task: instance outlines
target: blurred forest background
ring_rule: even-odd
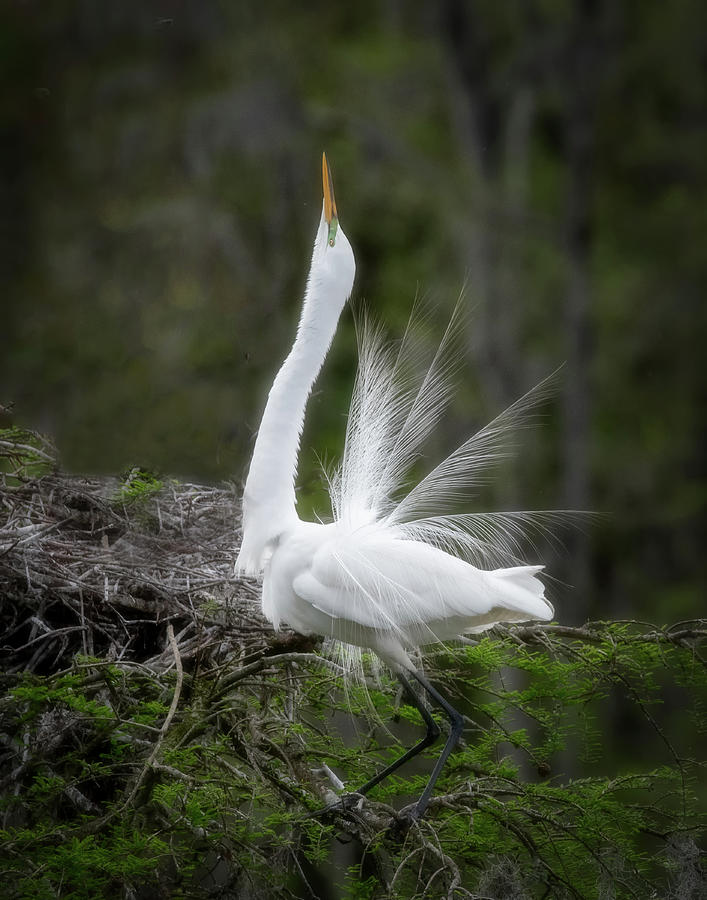
[[[32,2],[3,3],[0,13],[1,150],[5,177],[0,212],[4,297],[0,346],[0,405],[14,403],[13,421],[53,434],[66,467],[75,472],[118,472],[136,463],[169,474],[213,481],[243,478],[267,388],[293,337],[321,199],[320,154],[326,148],[332,165],[341,221],[358,256],[355,292],[384,323],[391,337],[400,336],[418,293],[434,311],[428,337],[434,348],[464,284],[469,308],[467,359],[457,399],[429,454],[437,457],[563,362],[558,398],[547,407],[544,427],[528,436],[517,464],[490,500],[504,507],[595,509],[610,515],[565,539],[565,549],[549,567],[562,583],[553,590],[560,620],[571,623],[590,617],[678,621],[703,612],[707,418],[705,269],[707,237],[707,22],[704,2],[684,0],[664,4],[625,0],[478,0],[322,2]],[[351,315],[347,312],[309,410],[300,481],[303,510],[316,506],[321,492],[315,454],[337,457],[357,358]]]

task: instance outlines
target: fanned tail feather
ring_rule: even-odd
[[[488,470],[515,455],[514,437],[518,430],[534,423],[537,407],[552,395],[556,373],[552,373],[477,432],[455,450],[426,475],[394,508],[389,517],[391,523],[400,523],[428,515],[472,497],[476,489],[486,482]]]
[[[389,515],[395,507],[395,497],[399,492],[424,440],[434,428],[449,403],[454,377],[459,364],[459,356],[455,349],[461,312],[458,304],[435,356],[420,383],[416,384],[408,372],[415,367],[414,332],[419,319],[412,317],[397,351],[384,343],[382,331],[363,312],[356,320],[359,353],[359,363],[347,426],[342,467],[328,479],[335,518],[354,526],[381,519]]]
[[[415,335],[424,319],[414,312],[398,349],[384,343],[382,330],[363,313],[356,320],[359,351],[359,363],[347,427],[345,448],[341,467],[328,478],[335,519],[353,529],[376,522],[404,537],[429,543],[484,569],[521,564],[523,548],[536,537],[553,540],[557,525],[566,525],[577,515],[563,511],[456,513],[446,512],[463,501],[468,501],[488,479],[490,468],[515,455],[518,431],[535,423],[538,406],[553,393],[556,373],[551,374],[453,451],[405,495],[400,496],[407,474],[420,453],[421,445],[436,425],[450,402],[455,373],[459,369],[462,310],[460,297],[438,349],[422,378],[410,377],[416,368]]]
[[[535,551],[539,542],[561,549],[561,542],[557,533],[577,524],[577,520],[591,517],[591,513],[561,510],[534,510],[530,511],[495,511],[431,516],[413,520],[396,526],[401,534],[412,540],[419,540],[433,545],[482,569],[524,565],[524,553],[529,548]]]

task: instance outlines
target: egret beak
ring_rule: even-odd
[[[322,176],[323,182],[324,214],[325,220],[329,226],[328,237],[328,242],[329,246],[334,246],[338,224],[338,217],[331,173],[328,161],[325,152],[322,155]]]

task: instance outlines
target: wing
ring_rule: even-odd
[[[553,609],[543,596],[544,587],[535,575],[542,566],[522,566],[485,572],[431,545],[403,538],[376,525],[328,541],[316,553],[309,568],[295,578],[293,585],[296,594],[327,615],[342,622],[394,636],[408,647],[452,637],[468,630],[488,627],[498,621],[522,621],[532,619],[550,619]]]

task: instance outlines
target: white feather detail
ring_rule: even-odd
[[[427,371],[417,384],[409,372],[416,369],[415,328],[423,320],[413,315],[398,347],[384,344],[382,330],[364,314],[356,319],[359,357],[358,369],[348,418],[342,466],[329,480],[333,511],[336,519],[353,525],[382,519],[392,512],[395,505],[394,498],[403,486],[408,472],[418,455],[420,447],[442,416],[451,398],[455,375],[459,367],[459,355],[454,348],[459,336],[460,304],[457,304],[441,343]]]
[[[434,642],[452,639],[466,632],[481,630],[501,621],[550,620],[553,608],[544,597],[544,586],[537,576],[543,566],[523,566],[484,571],[429,544],[395,535],[393,528],[374,524],[341,534],[323,543],[306,569],[294,578],[293,591],[321,615],[320,627],[325,635],[351,644],[370,647],[386,660],[405,664],[404,651]]]
[[[417,363],[413,337],[422,320],[413,314],[398,348],[385,345],[381,330],[364,314],[356,321],[359,350],[359,364],[351,405],[341,466],[328,477],[334,520],[349,530],[375,523],[392,528],[397,536],[425,542],[480,567],[519,564],[524,547],[538,535],[553,542],[556,528],[575,520],[579,514],[565,511],[451,512],[474,497],[480,486],[488,482],[492,467],[516,455],[518,432],[536,421],[538,406],[552,395],[556,373],[551,374],[457,448],[404,495],[403,491],[409,471],[421,453],[421,447],[447,409],[460,363],[461,298],[431,363],[422,377],[410,377]]]

